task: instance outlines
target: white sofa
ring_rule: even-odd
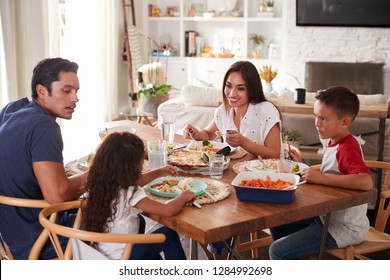
[[[189,122],[199,128],[203,128],[207,126],[213,118],[215,109],[222,102],[222,93],[221,89],[209,87],[203,87],[187,85],[182,88],[180,93],[162,104],[158,108],[158,115],[169,113],[174,113],[176,116],[176,130],[182,130]],[[321,145],[318,135],[314,126],[314,116],[291,114],[287,114],[283,113],[283,129],[296,129],[303,133],[302,145],[312,145],[317,144]],[[365,154],[377,154],[377,140],[378,134],[363,136],[367,133],[378,131],[379,119],[357,118],[351,127],[351,132],[355,135],[363,135],[362,138],[367,142],[362,146]],[[359,95],[360,103],[372,104],[378,102],[390,102],[384,96],[380,94],[374,95]],[[390,119],[388,118],[386,122],[385,144],[384,153],[384,160],[390,162]],[[274,94],[268,96],[274,98],[293,99],[293,92],[286,90],[278,95]],[[314,99],[314,93],[307,93],[306,99]]]

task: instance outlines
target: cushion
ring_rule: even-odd
[[[185,85],[181,90],[181,95],[186,106],[199,106],[212,107],[216,107],[220,105],[222,101],[222,94],[221,90],[213,87],[202,87],[190,85]]]

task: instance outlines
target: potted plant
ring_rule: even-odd
[[[261,35],[255,34],[250,34],[250,36],[249,38],[252,43],[253,50],[252,54],[252,58],[260,58],[261,56],[261,50],[262,46],[265,42],[265,37]]]
[[[149,82],[141,82],[139,85],[139,89],[137,92],[137,99],[139,103],[142,112],[146,113],[150,113],[154,116],[157,116],[157,109],[160,104],[168,100],[169,98],[168,94],[172,87],[171,85],[165,84],[155,85]]]
[[[290,130],[287,130],[286,138],[290,144],[296,147],[296,148],[300,148],[301,138],[302,140],[302,133],[301,135],[300,131],[292,129],[288,129]]]
[[[259,71],[260,78],[265,81],[265,85],[264,90],[265,93],[272,93],[273,91],[272,83],[273,79],[278,75],[277,70],[273,70],[271,66],[264,65]]]
[[[274,10],[274,0],[266,0],[266,11],[269,12],[273,12]]]

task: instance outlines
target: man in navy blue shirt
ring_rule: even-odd
[[[32,101],[25,98],[7,104],[0,112],[0,194],[13,197],[36,199],[44,199],[50,203],[57,203],[76,199],[83,193],[86,173],[67,178],[63,163],[63,142],[60,128],[55,118],[71,119],[78,100],[79,81],[77,76],[78,64],[62,58],[53,58],[40,61],[34,69],[31,83]],[[8,244],[15,259],[27,259],[31,248],[42,228],[38,220],[39,209],[15,207],[0,205],[0,231],[4,239]],[[41,253],[42,260],[57,257],[49,241]],[[65,215],[60,217],[65,225],[72,224],[74,219],[73,215]]]

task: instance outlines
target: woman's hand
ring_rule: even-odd
[[[196,135],[200,132],[199,131],[197,128],[190,124],[187,124],[183,130],[183,136],[187,139],[192,139],[192,138],[196,139]]]
[[[242,146],[242,145],[244,141],[245,137],[238,132],[239,131],[231,130],[227,130],[226,135],[226,141],[229,145],[233,147]]]

